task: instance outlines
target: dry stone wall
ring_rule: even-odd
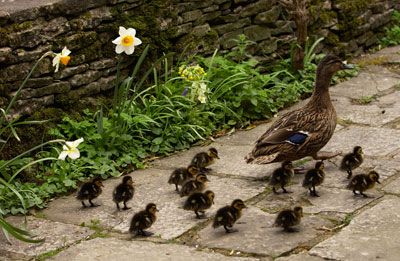
[[[122,59],[121,68],[128,68],[138,57],[122,55],[118,57],[114,52],[114,45],[110,42],[117,36],[118,26],[135,27],[144,44],[151,44],[151,59],[170,51],[189,54],[197,53],[210,54],[216,49],[229,50],[235,46],[234,39],[242,33],[256,43],[251,46],[250,51],[262,60],[267,61],[287,54],[293,41],[295,26],[289,15],[276,0],[89,0],[85,1],[69,0],[54,0],[50,1],[32,0],[27,5],[25,0],[15,0],[8,4],[4,0],[0,5],[0,103],[2,107],[8,103],[36,60],[48,50],[59,51],[65,46],[72,50],[72,61],[67,67],[54,74],[50,57],[42,61],[22,92],[16,107],[20,112],[29,113],[44,106],[64,106],[73,104],[83,97],[92,96],[112,90],[115,78],[117,59]],[[377,43],[377,36],[390,21],[390,16],[397,3],[395,0],[312,0],[309,8],[310,16],[310,38],[325,37],[322,48],[334,52],[348,55],[360,52]]]

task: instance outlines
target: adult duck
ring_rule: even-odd
[[[311,156],[317,160],[325,160],[337,156],[340,152],[334,153],[318,151],[325,146],[332,136],[335,130],[337,118],[335,109],[330,99],[329,88],[332,77],[338,71],[344,69],[350,69],[354,66],[345,64],[337,57],[333,55],[328,55],[320,61],[317,70],[315,88],[309,101],[304,107],[287,113],[273,123],[271,127],[257,140],[254,149],[246,157],[247,163],[266,164],[276,162],[297,160],[307,156]]]

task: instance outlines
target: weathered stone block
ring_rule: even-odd
[[[19,98],[22,99],[29,99],[33,97],[37,98],[53,94],[66,93],[70,90],[70,84],[67,82],[56,82],[45,87],[33,89],[23,89],[20,94]]]
[[[289,21],[278,21],[274,24],[276,24],[276,28],[272,29],[271,31],[271,35],[280,35],[284,34],[293,33],[293,29],[294,25],[293,22]]]
[[[241,19],[234,23],[231,23],[218,26],[216,26],[212,29],[215,29],[218,33],[220,35],[230,32],[231,32],[237,29],[242,28],[246,26],[251,24],[251,22],[250,18],[243,18],[245,19]]]
[[[72,87],[75,87],[83,85],[88,84],[95,81],[96,80],[102,76],[101,72],[93,70],[90,70],[82,74],[75,75],[69,79],[69,83],[70,82]]]
[[[87,64],[83,64],[78,66],[72,67],[67,67],[54,74],[55,79],[62,79],[73,75],[82,73],[89,69],[89,65]]]
[[[264,26],[255,25],[251,26],[244,28],[244,33],[250,40],[254,41],[258,41],[267,39],[271,37],[271,31],[268,27]]]
[[[206,8],[205,8],[201,11],[204,13],[211,12],[215,11],[219,9],[219,6],[217,5],[213,5],[211,6],[210,6]]]
[[[204,24],[206,25],[201,25],[197,26],[192,29],[192,34],[198,37],[201,37],[207,34],[211,29],[209,25],[210,24]]]
[[[65,41],[65,45],[67,45],[70,50],[80,49],[85,47],[88,46],[93,43],[97,40],[97,36],[96,32],[92,31],[93,32],[83,32],[77,33],[66,38]]]
[[[107,58],[108,59],[104,59],[97,61],[96,61],[90,64],[90,69],[95,70],[99,70],[109,68],[115,66],[116,66],[117,63],[115,59]]]
[[[202,16],[202,12],[199,10],[193,10],[195,11],[190,11],[182,14],[183,22],[185,23],[197,20],[198,19]]]
[[[274,0],[261,0],[251,4],[250,4],[243,8],[240,12],[240,16],[243,17],[247,17],[255,15],[263,11],[265,11],[269,9],[274,5],[276,1]]]
[[[192,23],[188,23],[184,24],[177,26],[177,30],[175,36],[176,37],[177,37],[181,36],[190,32],[193,26],[192,27]]]
[[[261,49],[264,54],[270,54],[276,51],[278,47],[277,46],[278,40],[275,38],[271,38],[271,39],[264,41],[260,42],[259,45]]]
[[[220,37],[220,42],[223,48],[225,49],[229,49],[235,46],[236,45],[236,41],[234,40],[238,39],[239,35],[242,34],[243,34],[243,29],[239,29],[228,33],[226,33]]]
[[[281,8],[279,6],[275,6],[270,10],[257,14],[254,20],[254,23],[257,24],[268,24],[275,23],[278,19],[281,12]]]

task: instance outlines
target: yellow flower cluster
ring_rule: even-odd
[[[180,66],[179,69],[179,75],[189,81],[199,81],[203,79],[203,78],[206,74],[204,70],[201,66],[197,65],[193,66]]]

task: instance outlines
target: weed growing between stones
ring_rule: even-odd
[[[392,15],[392,26],[388,28],[386,28],[386,34],[380,41],[381,46],[384,47],[396,45],[400,44],[400,11],[395,10]]]

